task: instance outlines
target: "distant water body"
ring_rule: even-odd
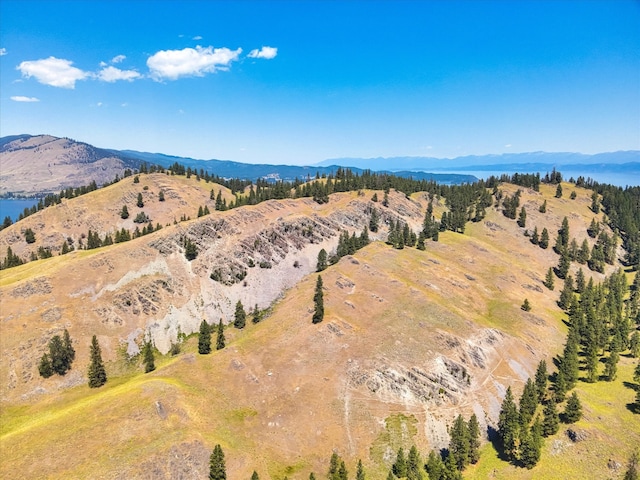
[[[599,173],[593,172],[586,174],[571,171],[564,169],[560,170],[564,179],[568,180],[572,177],[575,179],[582,175],[585,179],[590,178],[599,183],[610,184],[624,188],[628,186],[640,186],[640,175],[625,173],[613,173],[607,172]],[[504,174],[512,175],[516,172],[498,171],[489,171],[453,170],[451,171],[439,171],[436,173],[446,173],[467,174],[472,175],[480,179],[485,179],[491,176],[499,177]],[[536,172],[518,171],[518,173],[538,173]],[[542,178],[546,172],[540,172]]]
[[[0,199],[0,222],[2,222],[6,216],[9,216],[13,222],[16,222],[19,216],[24,210],[26,208],[30,208],[38,203],[39,199]]]

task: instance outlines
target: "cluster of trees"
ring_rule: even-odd
[[[56,335],[51,338],[48,344],[48,353],[44,353],[41,358],[38,366],[39,374],[44,378],[50,378],[54,373],[63,376],[70,370],[75,357],[75,350],[73,347],[71,338],[67,329],[64,329],[63,336]]]
[[[201,321],[198,337],[198,350],[199,354],[207,354],[211,353],[211,335],[214,327],[206,322],[206,319]],[[222,323],[222,319],[220,319],[217,327],[216,350],[220,350],[226,347],[226,339],[224,335],[224,327]]]
[[[417,236],[413,230],[411,230],[407,223],[399,219],[396,221],[391,220],[388,237],[386,243],[393,246],[393,248],[402,249],[406,246],[412,247],[416,245],[417,241]],[[424,246],[424,239],[422,244]]]

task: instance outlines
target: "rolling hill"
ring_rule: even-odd
[[[391,189],[386,207],[371,198],[384,192],[367,190],[335,193],[322,205],[309,198],[272,200],[227,211],[214,211],[211,190],[233,199],[226,188],[196,179],[157,173],[131,178],[43,210],[0,231],[0,252],[9,246],[25,259],[41,245],[57,252],[63,240],[78,246],[89,229],[103,237],[123,228],[133,229],[132,216],[143,210],[160,229],[130,241],[31,262],[0,272],[1,325],[0,356],[1,478],[204,478],[213,444],[223,445],[230,478],[249,478],[254,469],[263,478],[308,478],[311,471],[324,475],[332,450],[346,459],[350,473],[361,458],[371,479],[385,478],[398,447],[416,445],[424,452],[448,446],[448,428],[455,416],[476,414],[484,430],[495,425],[506,387],[510,386],[518,393],[541,359],[551,360],[561,351],[567,329],[557,303],[560,288],[550,291],[542,285],[548,268],[557,265],[558,255],[531,244],[523,229],[491,206],[482,222],[468,223],[464,234],[441,231],[438,242],[428,241],[425,252],[410,248],[397,250],[384,243],[391,223],[400,220],[419,231],[430,196],[420,191],[409,196]],[[632,359],[622,359],[621,378],[605,397],[596,390],[601,384],[579,386],[585,401],[584,440],[576,445],[560,434],[546,442],[541,465],[530,471],[497,461],[487,441],[480,463],[465,473],[475,478],[559,478],[612,477],[608,460],[624,463],[632,447],[640,441],[640,419],[630,411],[618,411],[634,394],[622,384],[631,377]],[[529,226],[556,232],[567,216],[573,237],[593,243],[586,230],[592,218],[591,191],[564,183],[564,198],[554,198],[555,186],[542,185],[539,192],[509,184],[499,187],[508,196],[520,188]],[[325,312],[324,322],[311,324],[318,251],[335,251],[341,230],[358,233],[369,223],[372,207],[381,213],[380,231],[371,234],[372,243],[323,271]],[[225,328],[227,348],[199,356],[195,335],[201,322],[230,324],[238,300],[250,311],[261,310],[260,323],[247,322],[245,329]],[[65,377],[40,378],[37,366],[49,339],[67,327],[77,352],[73,367]],[[98,335],[110,380],[95,391],[85,386],[91,335]],[[143,375],[137,353],[144,336],[152,338],[159,354],[156,371]],[[198,256],[189,262],[183,253],[186,238],[197,245]],[[438,218],[449,209],[444,199],[435,197],[434,214]],[[36,242],[29,245],[23,239],[27,227],[35,231]],[[196,218],[198,207],[207,205],[213,213]],[[519,308],[526,297],[534,306],[529,313]],[[123,220],[118,213],[125,204],[133,215]],[[167,352],[178,342],[182,351],[174,357]],[[138,193],[143,194],[144,208],[135,206]],[[587,273],[598,283],[605,274]],[[546,199],[546,213],[538,210]]]

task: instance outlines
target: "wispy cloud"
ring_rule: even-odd
[[[122,70],[112,66],[108,66],[99,71],[97,77],[102,81],[113,83],[122,80],[131,82],[132,81],[140,78],[143,76],[135,70]]]
[[[251,51],[248,55],[249,58],[253,58],[272,59],[276,57],[278,48],[268,46],[264,46],[260,49],[255,49]]]
[[[504,146],[505,148],[509,148],[512,147],[512,144],[505,144]]]
[[[11,96],[10,99],[17,102],[21,102],[30,103],[37,102],[41,101],[39,99],[35,97],[19,96]]]
[[[151,72],[151,77],[158,81],[165,79],[174,80],[186,76],[202,76],[206,73],[212,73],[218,70],[228,70],[229,66],[233,61],[237,60],[243,49],[231,50],[225,47],[215,49],[211,46],[204,48],[198,45],[194,48],[187,48],[180,50],[167,50],[159,51],[148,58],[147,65]]]
[[[6,49],[6,48],[2,47],[4,48],[0,48],[0,56],[8,55],[6,54],[8,53]]]
[[[204,39],[203,38],[203,37],[199,35],[195,36],[191,39],[197,41]]]
[[[126,56],[124,55],[116,55],[111,61],[111,63],[118,64],[116,63],[120,63],[126,59]]]
[[[23,77],[29,78],[33,76],[42,84],[63,88],[74,89],[76,81],[83,80],[91,76],[91,74],[82,70],[72,66],[73,62],[63,59],[59,59],[52,56],[46,59],[31,61],[22,61],[16,68],[21,72]]]

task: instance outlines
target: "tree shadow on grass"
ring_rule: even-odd
[[[503,445],[497,429],[490,425],[487,425],[487,437],[492,444],[494,448],[498,455],[499,459],[506,462],[510,462],[510,458],[505,454],[504,447]]]

